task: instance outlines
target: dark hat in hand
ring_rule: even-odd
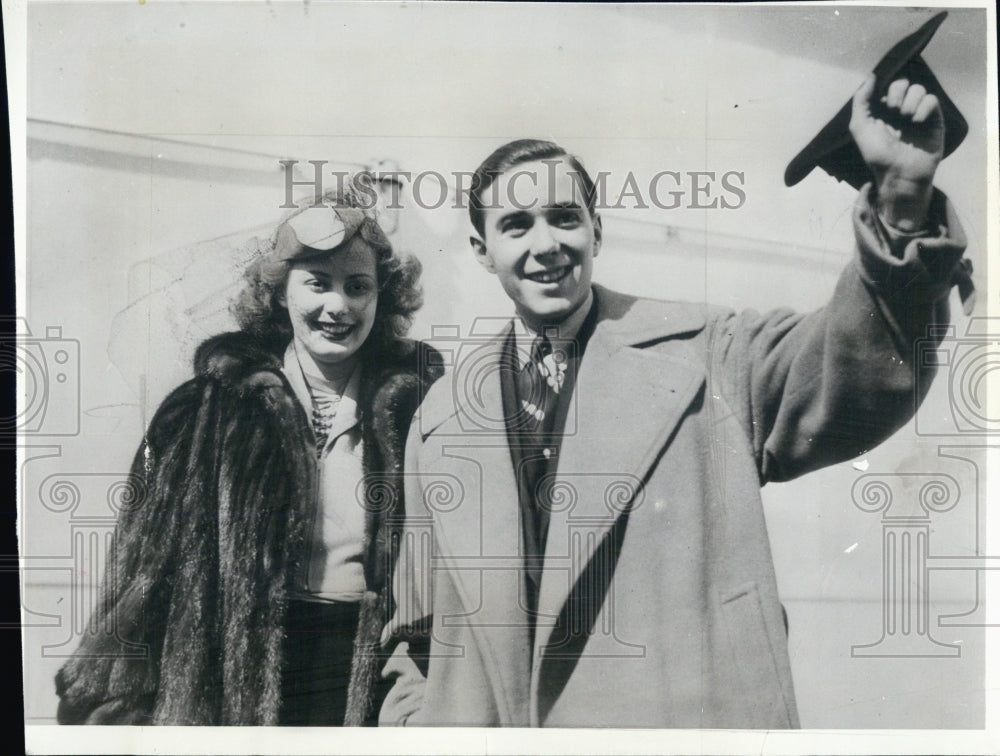
[[[948,13],[944,11],[935,15],[914,32],[895,45],[882,59],[874,69],[876,98],[883,95],[892,81],[902,78],[921,85],[938,99],[943,113],[945,128],[944,157],[953,152],[964,139],[968,131],[968,124],[920,55],[922,51],[946,17]],[[872,179],[869,170],[849,131],[852,103],[850,99],[844,106],[788,165],[784,177],[786,186],[794,186],[818,166],[839,180],[844,181],[858,189]],[[878,115],[878,102],[872,102],[873,114]]]

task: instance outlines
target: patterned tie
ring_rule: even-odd
[[[564,381],[566,368],[565,359],[557,361],[551,342],[544,334],[539,334],[533,341],[529,359],[518,375],[518,388],[521,416],[518,428],[529,434],[537,436],[550,429],[557,398]]]

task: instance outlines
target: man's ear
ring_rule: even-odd
[[[283,288],[277,292],[275,296],[275,300],[283,308],[287,309],[287,301],[285,289]]]
[[[595,242],[594,248],[593,257],[597,256],[601,247],[603,235],[602,221],[600,215],[595,212],[593,218],[593,222]]]
[[[487,251],[485,242],[476,236],[470,236],[469,240],[474,254],[478,262],[482,265],[491,273],[496,272],[493,262]]]

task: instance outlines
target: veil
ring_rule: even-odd
[[[191,376],[191,362],[197,345],[214,334],[236,329],[236,323],[229,311],[229,304],[240,290],[244,272],[250,262],[273,247],[273,223],[242,230],[156,255],[133,265],[128,274],[128,305],[113,318],[107,355],[141,405],[147,418],[172,388]]]
[[[253,260],[273,250],[275,231],[280,222],[296,212],[295,208],[277,219],[153,255],[133,265],[128,272],[128,304],[112,318],[108,347],[108,359],[122,377],[146,421],[172,389],[192,376],[192,358],[198,345],[211,336],[238,328],[229,306],[243,286],[244,271]],[[454,201],[435,211],[422,210],[411,203],[408,182],[391,179],[402,185],[402,195],[389,193],[379,173],[392,176],[399,166],[393,161],[380,160],[369,169],[380,185],[379,202],[373,212],[397,252],[417,256],[424,268],[425,307],[418,315],[414,336],[423,335],[422,322],[452,321],[457,300],[481,301],[481,295],[456,286],[463,276],[452,255],[443,250],[463,250],[466,244],[460,213],[451,208]],[[398,206],[386,208],[388,195],[399,197],[414,210],[400,213]],[[468,255],[458,255],[468,265],[473,265]],[[314,197],[299,197],[298,206]]]

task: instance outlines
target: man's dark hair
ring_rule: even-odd
[[[596,188],[591,178],[577,157],[570,154],[558,144],[549,141],[533,139],[522,139],[505,144],[497,149],[481,163],[473,175],[471,182],[469,205],[470,219],[478,234],[482,237],[485,231],[483,194],[496,180],[501,174],[520,164],[553,159],[565,158],[579,178],[583,185],[584,199],[591,216],[595,214],[596,198]]]

